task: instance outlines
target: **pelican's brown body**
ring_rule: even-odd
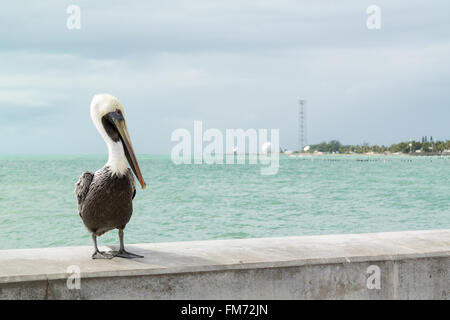
[[[107,166],[94,173],[88,172],[83,173],[76,185],[75,193],[77,194],[78,202],[78,210],[84,224],[89,231],[97,236],[99,236],[113,229],[124,229],[131,217],[133,209],[132,201],[136,193],[135,181],[132,172],[128,169],[127,174],[122,176],[113,175]]]

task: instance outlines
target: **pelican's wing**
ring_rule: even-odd
[[[77,196],[78,204],[78,209],[80,216],[81,214],[81,206],[88,193],[89,189],[89,187],[93,179],[94,175],[94,173],[87,171],[80,176],[80,177],[78,181],[75,186],[75,191],[74,191]]]
[[[127,176],[129,179],[132,185],[133,189],[133,194],[132,198],[133,200],[136,194],[136,185],[133,173],[131,169],[129,168],[128,167]]]

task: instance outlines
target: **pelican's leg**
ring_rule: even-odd
[[[119,229],[119,234],[120,246],[119,251],[115,252],[115,256],[117,257],[128,258],[143,258],[143,256],[142,256],[128,252],[125,250],[124,245],[124,238],[123,240],[124,234],[123,229]]]
[[[115,256],[112,254],[108,253],[99,251],[97,244],[97,236],[94,234],[92,234],[92,237],[94,244],[95,251],[92,256],[92,259],[111,259]]]

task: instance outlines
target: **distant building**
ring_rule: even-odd
[[[265,142],[262,146],[262,153],[265,154],[271,154],[272,152],[272,143],[268,142]]]

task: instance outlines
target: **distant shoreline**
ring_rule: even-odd
[[[430,153],[432,152],[424,153],[328,153],[322,152],[308,153],[304,152],[300,153],[290,153],[280,152],[280,155],[291,156],[410,156],[414,157],[435,156],[450,156],[450,153]]]

